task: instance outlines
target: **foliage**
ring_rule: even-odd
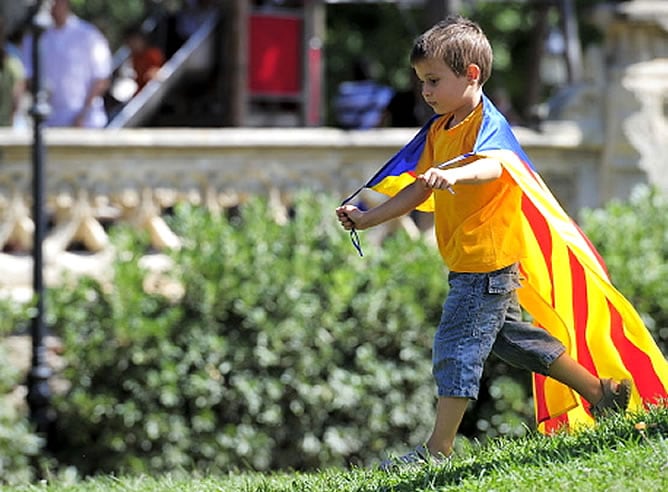
[[[92,22],[103,32],[110,42],[113,47],[118,46],[124,28],[134,23],[141,21],[147,10],[147,6],[150,2],[146,0],[128,0],[109,2],[105,0],[70,0],[73,11],[79,16]]]
[[[7,483],[18,483],[33,480],[35,471],[31,460],[41,452],[42,441],[34,432],[24,412],[20,408],[16,408],[7,396],[10,391],[8,382],[16,382],[16,371],[4,363],[0,368],[0,378],[2,378],[2,385],[0,385],[0,484]],[[5,359],[4,349],[0,348],[0,360]]]
[[[411,82],[411,69],[409,64],[408,55],[413,40],[421,31],[420,9],[406,7],[399,4],[345,4],[327,6],[326,66],[328,77],[328,85],[334,89],[342,81],[353,79],[353,61],[363,59],[369,63],[372,77],[376,80],[399,89],[409,89]]]
[[[665,472],[668,461],[668,413],[665,408],[653,408],[650,412],[610,418],[597,427],[574,434],[562,434],[549,438],[535,433],[520,439],[494,439],[483,445],[474,444],[449,462],[387,473],[374,469],[328,469],[313,473],[247,474],[224,475],[176,472],[155,476],[95,477],[78,483],[59,480],[48,484],[48,491],[91,492],[118,490],[141,492],[172,491],[195,492],[226,492],[239,491],[276,492],[302,490],[321,492],[336,490],[340,492],[391,491],[397,492],[462,490],[467,491],[493,490],[505,492],[551,490],[557,483],[562,490],[629,490],[633,491],[664,490],[668,487],[668,476]],[[47,485],[29,487],[31,491],[47,490]],[[8,492],[20,492],[26,488],[10,488]]]
[[[113,289],[108,291],[91,280],[52,292],[53,329],[63,336],[68,366],[64,375],[73,385],[58,401],[62,462],[75,464],[82,472],[210,467],[225,469],[232,467],[309,469],[322,466],[369,462],[408,443],[417,444],[429,434],[434,403],[430,347],[446,290],[445,273],[434,247],[398,232],[362,260],[357,258],[347,236],[335,225],[332,202],[309,193],[297,197],[290,222],[278,224],[264,199],[253,200],[231,214],[217,215],[191,207],[178,208],[172,223],[186,244],[173,257],[175,267],[162,279],[163,293],[146,293],[147,276],[137,264],[147,245],[127,229],[118,235]],[[471,436],[522,434],[532,414],[526,388],[508,378],[508,369],[495,361],[478,407],[466,417],[464,430]]]
[[[329,5],[327,9],[327,28],[326,51],[327,87],[332,92],[343,80],[349,80],[352,75],[351,67],[356,59],[363,58],[370,62],[374,79],[400,90],[411,89],[416,82],[408,61],[408,55],[414,38],[440,19],[427,18],[428,11],[423,7],[409,7],[399,2],[382,5],[353,2]],[[527,105],[528,84],[541,82],[529,78],[530,68],[537,63],[534,51],[536,41],[534,36],[538,7],[548,9],[548,29],[559,29],[561,19],[554,3],[519,1],[462,1],[460,14],[470,17],[480,24],[490,40],[494,53],[493,75],[485,87],[488,94],[495,98],[503,93],[509,96],[516,113],[528,118],[530,109]],[[576,0],[575,5],[580,38],[583,48],[592,43],[601,41],[602,35],[598,27],[589,19],[596,5],[610,0]],[[552,88],[546,86],[540,91],[541,100],[550,96]]]
[[[428,10],[418,2],[342,2],[327,4],[326,11],[325,59],[327,99],[330,104],[339,83],[351,79],[353,62],[362,58],[369,62],[373,78],[402,91],[414,89],[415,80],[408,62],[408,53],[415,37],[438,20],[427,17]],[[509,2],[487,1],[461,1],[461,13],[473,18],[481,24],[490,39],[495,53],[494,74],[486,87],[489,94],[495,95],[503,91],[508,94],[516,111],[523,116],[527,113],[526,102],[527,84],[534,83],[528,76],[531,66],[537,64],[532,50],[535,44],[533,36],[538,2],[518,1]],[[120,45],[123,27],[140,22],[150,11],[175,12],[182,3],[177,0],[120,0],[112,2],[104,0],[71,0],[74,11],[79,15],[95,23],[106,35],[114,50]],[[597,5],[611,0],[576,0],[576,7],[580,38],[583,45],[601,40],[601,32],[590,19],[590,13]],[[549,28],[557,29],[560,19],[553,5],[549,19]],[[549,88],[543,88],[542,97],[549,97]],[[328,123],[333,124],[331,116]]]
[[[139,265],[148,248],[147,239],[128,229],[115,230],[116,257],[111,287],[86,278],[49,292],[49,322],[63,339],[67,366],[63,375],[71,384],[69,393],[56,397],[60,436],[57,457],[62,464],[74,464],[82,473],[183,469],[298,469],[371,463],[386,454],[419,443],[429,433],[435,396],[430,373],[430,345],[446,289],[445,274],[434,247],[398,232],[378,247],[367,246],[368,257],[357,259],[347,237],[330,218],[334,203],[315,194],[299,194],[285,224],[264,199],[255,199],[222,215],[187,206],[177,208],[172,223],[185,245],[172,256],[174,266],[157,278]],[[641,311],[665,352],[666,346],[665,266],[666,198],[651,190],[639,189],[628,204],[613,202],[606,209],[584,213],[584,228],[608,262],[614,281]],[[529,375],[490,358],[478,402],[466,415],[460,431],[469,438],[525,435],[532,422]]]
[[[15,398],[9,397],[19,383],[20,374],[18,370],[7,362],[8,358],[7,348],[3,343],[3,338],[17,329],[21,324],[26,315],[25,310],[7,301],[1,301],[0,306],[0,452],[0,484],[27,482],[34,477],[34,470],[31,461],[39,453],[42,444],[41,440],[34,432],[28,420],[25,409],[16,405]]]
[[[583,211],[583,227],[605,260],[614,284],[631,302],[641,314],[663,353],[668,355],[668,197],[657,190],[643,186],[635,189],[628,202],[613,201],[603,209]]]
[[[409,95],[414,89],[414,76],[409,63],[408,55],[413,40],[421,30],[420,14],[422,9],[389,2],[390,3],[359,4],[347,3],[327,5],[327,35],[324,43],[327,98],[328,107],[328,125],[337,125],[333,104],[339,85],[354,78],[353,67],[361,62],[367,69],[368,76],[375,81],[391,87],[398,91],[406,91]]]
[[[358,261],[346,236],[322,215],[332,215],[333,205],[308,194],[297,201],[293,220],[282,226],[273,221],[265,201],[252,201],[228,217],[186,207],[178,210],[173,223],[181,237],[187,238],[184,247],[174,255],[175,267],[164,280],[170,286],[175,281],[185,289],[180,300],[145,292],[145,273],[137,264],[147,245],[127,230],[117,237],[118,255],[111,292],[89,279],[72,288],[53,291],[54,330],[63,336],[68,366],[64,375],[72,384],[70,391],[57,400],[62,451],[59,458],[80,468],[83,472],[204,467],[311,468],[325,463],[364,462],[395,445],[425,436],[433,403],[429,352],[431,327],[436,324],[444,291],[443,273],[434,249],[398,233],[377,255]]]

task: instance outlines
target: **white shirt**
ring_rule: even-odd
[[[71,14],[65,24],[60,28],[52,27],[45,31],[40,39],[41,51],[43,86],[48,92],[51,112],[44,123],[48,126],[72,126],[76,118],[82,110],[92,85],[100,79],[108,79],[111,74],[111,55],[108,42],[97,28]],[[102,98],[96,97],[84,118],[84,127],[104,127],[108,121]],[[23,47],[23,59],[28,77],[32,77],[32,38],[28,37]]]

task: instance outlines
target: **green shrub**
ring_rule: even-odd
[[[7,397],[8,392],[4,382],[15,375],[11,368],[4,364],[0,368],[0,377],[3,383],[0,389],[0,484],[27,482],[33,479],[35,475],[32,460],[36,456],[41,452],[42,441],[35,433],[26,415],[20,408],[16,408]],[[4,358],[5,354],[0,353],[0,361]]]
[[[668,354],[668,197],[655,189],[644,186],[635,189],[628,202],[612,201],[603,209],[589,210],[583,211],[583,228],[604,258],[615,286],[624,294],[640,313],[664,354]]]
[[[181,296],[145,292],[146,273],[137,265],[148,243],[127,229],[115,234],[117,255],[111,289],[85,279],[72,288],[55,289],[51,299],[54,330],[63,336],[70,392],[56,399],[59,416],[60,461],[76,465],[81,472],[165,470],[176,467],[203,468],[307,469],[349,463],[364,464],[426,438],[431,429],[435,399],[431,371],[431,341],[447,288],[446,273],[434,247],[398,232],[378,247],[367,245],[367,257],[359,258],[333,216],[334,202],[310,193],[297,196],[289,223],[278,225],[265,200],[257,199],[223,216],[188,206],[178,207],[171,223],[185,244],[173,257],[175,266],[163,277],[165,289],[182,286]],[[509,392],[503,369],[489,378],[488,398],[466,419],[472,436],[482,435],[481,427],[500,433],[517,432],[532,410],[521,383]],[[504,411],[510,420],[492,422],[491,416]],[[494,385],[506,385],[501,392]]]
[[[398,232],[378,247],[366,244],[367,257],[358,259],[347,235],[335,224],[332,201],[312,194],[297,196],[290,221],[282,225],[273,220],[268,202],[258,199],[220,216],[189,205],[177,208],[171,224],[184,241],[183,248],[172,255],[173,266],[157,284],[161,289],[146,289],[151,278],[139,263],[149,248],[147,239],[128,229],[115,229],[114,243],[117,254],[109,286],[85,278],[49,291],[48,322],[63,339],[67,366],[62,375],[72,384],[66,394],[53,396],[59,418],[56,456],[62,465],[72,464],[84,473],[116,471],[158,471],[172,469],[288,468],[305,469],[349,463],[365,464],[426,438],[432,425],[434,397],[430,358],[431,341],[447,289],[446,274],[434,247]],[[666,199],[654,191],[638,190],[628,204],[612,203],[604,210],[585,212],[583,226],[606,260],[615,283],[641,311],[665,352],[668,338],[666,311]],[[465,417],[460,431],[470,437],[522,434],[532,421],[529,375],[490,358],[478,401]],[[17,480],[34,475],[27,461],[40,447],[24,416],[4,408],[0,400],[0,464]],[[4,334],[16,330],[17,320],[25,317],[0,304],[0,329]],[[6,363],[0,367],[0,395],[10,390],[17,376]]]
[[[118,234],[113,288],[106,290],[92,280],[83,280],[73,289],[58,289],[52,293],[53,329],[64,338],[67,377],[73,387],[58,400],[61,460],[76,465],[82,472],[203,467],[311,468],[325,464],[343,464],[345,459],[362,463],[394,445],[423,438],[429,428],[434,400],[430,372],[430,342],[444,293],[443,271],[435,250],[400,233],[364,259],[357,258],[346,234],[336,227],[332,203],[307,194],[296,201],[293,220],[282,226],[273,221],[265,200],[255,200],[228,215],[213,215],[202,209],[179,207],[172,222],[185,246],[173,256],[175,267],[166,275],[184,288],[179,300],[144,292],[145,272],[137,265],[147,243],[127,230]]]
[[[15,399],[8,397],[16,388],[20,381],[20,372],[9,364],[7,349],[4,343],[4,337],[15,331],[25,323],[27,311],[9,302],[1,301],[0,306],[0,484],[27,482],[33,479],[35,475],[32,460],[40,453],[42,441],[34,432],[32,426],[29,422],[25,407],[17,405]]]

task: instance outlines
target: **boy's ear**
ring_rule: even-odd
[[[469,64],[467,68],[466,74],[469,81],[474,81],[474,80],[479,82],[480,80],[481,71],[479,66],[475,64]]]

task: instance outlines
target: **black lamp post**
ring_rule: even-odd
[[[42,246],[46,227],[44,211],[44,146],[42,137],[43,123],[50,110],[47,100],[47,94],[42,85],[42,61],[40,51],[40,37],[51,24],[50,8],[51,0],[37,0],[31,9],[29,19],[33,37],[32,50],[31,54],[33,69],[31,89],[33,100],[31,111],[33,123],[32,165],[33,169],[33,218],[34,222],[33,271],[33,286],[36,303],[36,311],[31,324],[32,350],[32,361],[27,381],[28,387],[27,401],[30,411],[30,417],[38,432],[47,438],[54,419],[53,411],[50,405],[51,395],[49,385],[51,370],[46,362],[46,349],[44,342],[46,331],[44,321],[43,253]]]

